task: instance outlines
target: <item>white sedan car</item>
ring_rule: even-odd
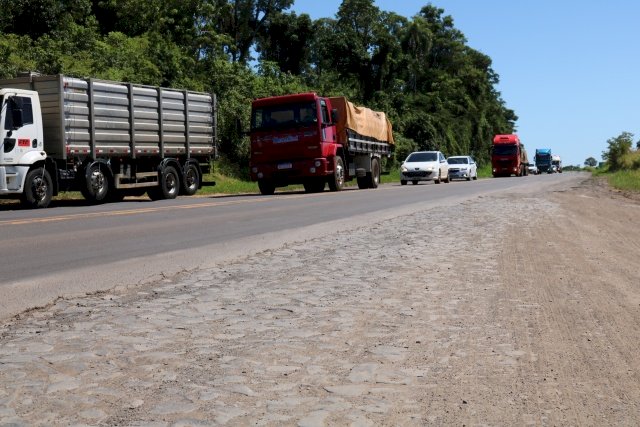
[[[439,151],[422,151],[420,152],[414,152],[410,154],[401,165],[400,181],[401,185],[406,185],[409,180],[415,185],[420,181],[428,181],[433,180],[437,185],[442,181],[449,183],[449,166],[443,154]]]
[[[465,179],[468,181],[477,179],[477,165],[474,159],[470,156],[452,156],[447,159],[449,166],[449,179]]]

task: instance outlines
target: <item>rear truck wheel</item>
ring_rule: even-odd
[[[180,192],[181,194],[190,196],[196,194],[200,186],[200,174],[196,165],[192,164],[186,164],[184,171],[184,177],[182,181],[181,191]]]
[[[180,180],[177,172],[175,168],[171,166],[167,166],[161,171],[158,186],[148,190],[147,193],[152,200],[175,199],[180,191]]]
[[[325,180],[323,179],[311,178],[302,183],[306,193],[316,193],[323,192],[324,190],[325,184]]]
[[[361,177],[357,177],[357,182],[359,190],[360,189],[365,189],[369,188],[369,183],[368,176],[363,176]]]
[[[275,191],[275,186],[271,181],[263,179],[259,180],[258,181],[258,186],[261,194],[264,195],[273,195]]]
[[[46,208],[50,203],[53,193],[53,189],[51,177],[48,171],[44,167],[39,167],[28,172],[25,181],[24,190],[21,196],[21,201],[22,205],[28,208]]]
[[[380,178],[380,164],[378,159],[374,157],[371,161],[371,171],[368,175],[369,181],[369,188],[375,189],[379,186]]]
[[[419,181],[417,180],[413,180],[412,183],[413,185],[417,185]]]
[[[81,188],[81,192],[85,199],[91,203],[96,204],[103,203],[107,200],[110,190],[110,186],[108,170],[108,166],[99,162],[93,162],[86,171],[84,184]]]
[[[334,161],[334,171],[333,175],[329,178],[328,182],[330,191],[341,191],[344,187],[345,178],[344,175],[344,165],[343,161],[341,157],[337,156]]]
[[[400,183],[402,185],[406,185],[407,183],[407,181],[405,180],[401,180]]]

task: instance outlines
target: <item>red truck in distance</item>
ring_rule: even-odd
[[[307,192],[321,192],[327,183],[331,191],[342,190],[346,181],[357,179],[359,189],[375,188],[379,185],[382,157],[390,157],[394,146],[391,125],[384,113],[373,111],[367,108],[355,106],[343,97],[328,98],[319,96],[315,93],[302,93],[253,100],[251,122],[250,177],[257,182],[262,195],[274,194],[275,188],[301,183]]]
[[[524,176],[528,175],[528,160],[527,153],[517,134],[508,134],[506,135],[496,135],[493,140],[491,157],[492,167],[492,172],[494,177],[503,176]]]

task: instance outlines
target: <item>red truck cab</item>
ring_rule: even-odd
[[[318,190],[321,181],[323,189],[326,182],[326,177],[334,173],[335,163],[334,159],[340,147],[338,142],[330,100],[319,96],[315,92],[272,97],[253,100],[252,107],[251,126],[250,173],[251,179],[258,182],[262,194],[273,193],[275,187],[293,184],[304,184],[306,188]]]
[[[493,140],[491,159],[492,163],[492,172],[494,177],[501,176],[509,176],[513,175],[520,176],[528,175],[528,157],[524,146],[516,134],[507,134],[505,135],[496,135]]]

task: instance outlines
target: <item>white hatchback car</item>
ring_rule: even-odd
[[[401,166],[400,181],[401,185],[406,185],[409,180],[415,185],[420,181],[428,181],[433,180],[437,185],[442,181],[449,183],[449,166],[444,155],[439,151],[421,151],[410,153]]]
[[[474,159],[470,156],[452,156],[447,159],[449,166],[449,179],[465,179],[469,181],[477,179],[477,165]]]

